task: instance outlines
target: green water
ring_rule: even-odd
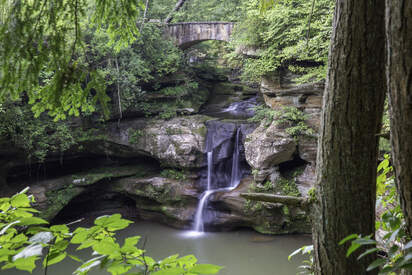
[[[147,255],[159,260],[173,254],[179,253],[181,256],[189,254],[195,254],[200,263],[210,263],[220,265],[226,267],[218,274],[225,275],[293,275],[297,273],[297,267],[302,259],[297,258],[291,262],[287,261],[287,256],[297,248],[310,243],[310,237],[301,235],[279,236],[266,236],[247,230],[231,232],[207,233],[198,237],[188,237],[186,232],[154,223],[144,222],[137,222],[121,232],[121,237],[125,237],[133,235],[139,235],[146,238],[146,247]],[[79,264],[67,258],[63,263],[49,267],[48,275],[67,275],[71,274]],[[30,274],[25,272],[10,270],[0,271],[0,274],[15,275]],[[89,252],[83,251],[78,255],[83,259],[91,258]],[[105,275],[110,273],[97,270],[89,274],[96,275],[100,274]],[[35,270],[32,274],[37,275],[45,274],[43,270]]]

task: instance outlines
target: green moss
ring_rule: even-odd
[[[285,205],[282,207],[282,211],[285,216],[289,216],[290,212],[289,213],[289,209],[287,205]]]
[[[258,225],[253,226],[253,229],[258,232],[262,234],[266,234],[271,235],[279,233],[269,222],[265,222],[264,224]]]
[[[110,167],[106,167],[92,170],[86,173],[73,174],[72,179],[72,185],[90,185],[95,183],[103,179],[108,179],[127,176],[131,176],[133,175],[141,177],[151,174],[153,172],[151,167],[140,165],[136,166],[125,166],[112,168]]]
[[[170,169],[164,169],[160,174],[162,177],[169,178],[177,180],[185,180],[186,178],[186,176],[184,170],[180,170]]]
[[[275,189],[275,185],[270,181],[266,181],[263,185],[256,185],[254,190],[255,192],[264,193],[273,193]]]
[[[275,191],[280,192],[285,195],[292,196],[297,196],[297,197],[301,196],[296,184],[295,179],[291,179],[281,178],[276,183]]]
[[[207,133],[207,127],[205,126],[201,126],[201,127],[194,129],[193,132],[198,134],[203,137],[206,137]]]
[[[128,130],[128,134],[129,138],[128,140],[130,144],[136,144],[138,143],[140,138],[144,136],[144,132],[142,130],[138,129],[136,130],[131,128],[129,129]]]
[[[55,190],[47,192],[46,194],[48,202],[47,203],[47,208],[43,211],[41,213],[41,217],[45,218],[45,219],[49,220],[55,217],[58,213],[60,211],[75,197],[79,195],[83,190],[83,188],[70,186],[70,187],[58,190]]]
[[[308,192],[309,201],[313,203],[317,201],[316,192],[316,191],[315,187],[313,187],[309,189]]]

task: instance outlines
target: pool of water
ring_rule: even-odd
[[[155,223],[145,222],[136,222],[121,232],[121,238],[134,235],[139,235],[146,238],[146,247],[147,255],[159,260],[176,253],[183,255],[193,254],[198,258],[200,263],[209,263],[224,266],[219,275],[293,275],[297,273],[296,267],[300,264],[301,258],[296,258],[290,262],[286,259],[290,253],[299,247],[310,244],[311,240],[308,235],[270,236],[262,235],[249,230],[243,230],[232,232],[221,232],[205,233],[201,235],[192,234],[188,232],[175,229]],[[79,264],[70,259],[66,259],[65,261],[57,265],[49,267],[48,275],[67,275],[71,274]],[[0,274],[15,275],[29,274],[30,273],[13,270],[3,270]],[[89,251],[83,251],[78,255],[83,259],[91,259]],[[97,270],[89,273],[93,275],[104,274],[110,274],[103,271]],[[44,274],[44,270],[35,270],[32,274],[39,275]]]

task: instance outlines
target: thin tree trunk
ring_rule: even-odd
[[[178,0],[178,2],[176,4],[174,8],[169,14],[165,20],[165,23],[168,24],[172,21],[174,14],[179,11],[182,6],[183,6],[186,1],[187,0]]]
[[[139,31],[141,32],[145,23],[147,16],[147,14],[149,6],[149,0],[146,0],[144,13],[143,18]]]
[[[315,273],[329,275],[366,274],[366,268],[374,258],[373,254],[359,261],[353,256],[346,258],[347,245],[339,246],[338,242],[350,234],[357,233],[364,235],[374,234],[375,228],[376,171],[378,144],[377,134],[380,128],[386,87],[385,74],[384,1],[368,0],[364,1],[346,0],[337,0],[336,2],[329,58],[329,65],[323,102],[323,109],[317,161],[317,202],[314,206],[314,223],[313,240],[315,251]]]
[[[386,0],[387,20],[386,19],[387,34],[387,41],[388,57],[387,76],[388,84],[391,127],[391,138],[393,159],[397,185],[400,196],[400,202],[403,210],[408,231],[412,235],[412,0]]]
[[[120,86],[119,82],[120,74],[118,63],[117,57],[115,57],[115,62],[117,74],[116,84],[117,86],[118,106],[119,112],[118,127],[120,127],[120,122],[122,118],[122,110],[121,99],[120,90]]]

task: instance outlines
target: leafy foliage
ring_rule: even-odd
[[[42,266],[46,267],[60,262],[69,257],[81,264],[72,274],[85,275],[91,270],[98,267],[114,275],[127,274],[141,275],[146,274],[160,275],[187,274],[217,274],[222,267],[208,264],[197,264],[197,259],[192,255],[180,257],[176,254],[168,257],[160,261],[156,261],[145,254],[145,250],[138,248],[139,236],[127,237],[122,246],[117,240],[115,232],[124,229],[132,222],[123,218],[118,214],[99,217],[94,221],[94,225],[88,228],[79,227],[71,233],[68,225],[59,225],[47,226],[48,222],[34,215],[39,212],[32,208],[33,197],[26,194],[28,188],[10,198],[0,198],[0,264],[2,269],[9,269],[14,268],[30,272],[35,268],[38,261],[43,257]],[[84,261],[69,253],[67,249],[71,245],[77,245],[77,250],[91,248],[93,251],[91,259]],[[43,255],[44,250],[48,251]]]
[[[134,41],[139,33],[136,24],[141,10],[144,6],[141,0],[133,1],[110,1],[106,0],[98,1],[79,0],[59,1],[1,0],[1,6],[8,12],[2,14],[2,24],[0,24],[0,102],[10,98],[16,100],[24,91],[28,95],[36,116],[45,111],[57,119],[63,119],[68,115],[77,115],[81,111],[93,111],[95,103],[99,101],[104,107],[109,99],[105,94],[105,86],[101,75],[95,70],[91,70],[82,63],[84,45],[83,32],[86,26],[91,26],[107,33],[110,39],[109,43],[117,50]],[[41,74],[46,70],[48,75],[46,78]]]
[[[130,47],[117,51],[110,45],[110,37],[106,33],[98,32],[90,29],[88,35],[90,42],[89,52],[87,53],[89,66],[98,70],[104,76],[107,84],[112,91],[119,90],[121,94],[120,98],[123,109],[127,109],[141,101],[143,96],[151,90],[143,90],[142,85],[155,81],[180,69],[183,63],[182,53],[172,42],[163,37],[162,29],[159,25],[146,23],[141,30],[141,34],[140,39],[135,41]]]
[[[3,107],[7,108],[7,112],[0,112],[0,141],[6,141],[16,148],[21,150],[26,154],[28,159],[33,159],[42,162],[48,153],[53,152],[62,154],[77,142],[76,141],[74,135],[67,123],[61,122],[54,122],[48,119],[41,120],[39,119],[34,119],[32,112],[26,104],[22,106],[10,103],[6,103]]]
[[[361,248],[367,249],[358,256],[358,260],[371,253],[376,253],[380,256],[368,266],[367,271],[380,268],[379,274],[394,274],[402,270],[412,270],[412,242],[411,237],[407,234],[402,212],[398,200],[398,196],[394,182],[393,168],[390,165],[390,156],[385,154],[385,159],[379,164],[378,168],[377,187],[378,205],[381,205],[385,210],[378,219],[376,223],[376,229],[387,233],[383,237],[382,243],[379,243],[370,236],[363,236],[356,234],[349,235],[340,242],[341,245],[351,240],[351,244],[347,252],[348,257],[355,251]]]
[[[183,170],[182,171],[171,169],[164,169],[160,174],[162,177],[174,179],[179,180],[185,180],[186,178],[186,176]]]
[[[256,53],[250,58],[243,55],[244,51],[240,50],[232,52],[228,57],[235,64],[243,64],[243,76],[248,79],[258,79],[262,76],[274,74],[278,69],[287,68],[301,76],[297,82],[308,82],[323,79],[326,73],[327,57],[331,30],[333,9],[333,1],[327,0],[317,1],[312,13],[312,1],[296,0],[277,1],[274,5],[265,0],[244,1],[242,8],[244,16],[236,26],[232,48],[245,49],[253,49]],[[262,8],[266,10],[262,13]]]
[[[307,255],[308,259],[304,260],[303,259],[302,265],[298,266],[298,268],[302,270],[299,274],[310,274],[310,275],[314,274],[314,268],[313,249],[313,245],[308,245],[310,246],[304,246],[298,249],[293,252],[288,256],[288,260],[290,261],[292,257],[293,257],[299,254],[306,255]]]
[[[138,144],[140,138],[143,137],[144,134],[142,130],[139,129],[135,130],[131,128],[128,131],[129,139],[129,143],[134,144]]]
[[[255,113],[253,117],[248,120],[254,122],[258,122],[262,123],[265,127],[269,127],[273,123],[285,129],[286,133],[295,138],[296,139],[302,135],[306,135],[310,136],[314,134],[314,132],[305,122],[307,119],[307,115],[294,106],[285,106],[280,109],[275,110],[270,108],[265,105],[259,105],[254,108]]]
[[[242,0],[221,1],[217,0],[204,1],[200,0],[191,0],[185,2],[184,6],[176,13],[174,15],[172,23],[177,22],[185,22],[208,21],[236,21],[239,17],[242,9],[240,9]],[[149,14],[150,18],[157,19],[165,19],[169,13],[173,8],[177,1],[173,0],[155,0],[151,5]]]

